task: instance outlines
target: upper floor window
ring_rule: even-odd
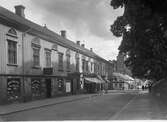
[[[79,61],[80,57],[79,59],[79,53],[77,53],[75,54],[76,64],[76,71],[79,72]]]
[[[40,39],[36,37],[32,40],[32,44],[33,58],[33,66],[35,67],[39,67],[40,65],[40,47],[41,49],[40,43]]]
[[[66,64],[67,68],[66,66],[68,72],[70,69],[70,52],[69,48],[66,52],[66,56],[67,66]]]
[[[91,62],[91,73],[93,70],[93,62]]]
[[[59,51],[58,56],[58,69],[59,71],[63,71],[63,53],[60,53]]]
[[[70,55],[65,56],[67,57],[67,69],[69,72],[70,68]]]
[[[8,63],[11,64],[17,64],[17,42],[11,40],[7,40],[8,42]]]
[[[34,47],[33,48],[33,65],[39,67],[40,65],[40,48]]]
[[[86,72],[90,71],[89,70],[89,68],[88,63],[90,62],[86,61]]]
[[[82,59],[82,71],[85,72],[85,59]]]
[[[45,49],[45,53],[46,63],[46,67],[51,67],[51,50],[47,49]]]

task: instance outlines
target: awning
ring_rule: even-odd
[[[124,80],[128,80],[133,81],[134,79],[128,75],[126,75],[119,73],[114,72],[113,75],[120,78]]]
[[[96,77],[102,81],[102,83],[106,83],[106,82],[100,75],[96,75],[98,76]]]
[[[110,83],[110,81],[106,79],[105,78],[106,83]]]
[[[87,82],[90,83],[88,82],[97,83],[105,83],[105,82],[95,77],[85,77],[86,82]]]

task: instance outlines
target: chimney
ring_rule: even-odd
[[[24,9],[26,8],[22,5],[19,5],[15,6],[15,14],[17,15],[25,18]]]
[[[90,48],[90,51],[93,52],[93,48]]]
[[[59,31],[61,32],[61,36],[64,38],[66,38],[66,31],[64,30]]]
[[[77,41],[76,44],[80,46],[80,41]]]
[[[80,44],[82,45],[80,46],[84,48],[85,46],[85,44]]]

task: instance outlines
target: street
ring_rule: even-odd
[[[161,103],[153,98],[146,92],[141,92],[137,93],[132,91],[131,92],[123,93],[110,93],[93,97],[88,98],[83,100],[74,101],[60,104],[47,106],[35,109],[18,112],[5,115],[1,116],[2,120],[7,121],[33,121],[40,120],[38,121],[47,120],[49,121],[54,120],[138,120],[167,119],[167,111]]]

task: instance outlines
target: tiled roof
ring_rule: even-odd
[[[8,21],[13,24],[17,26],[14,27],[19,28],[21,28],[21,26],[28,29],[29,28],[31,28],[29,32],[26,33],[28,33],[40,36],[49,41],[55,42],[61,45],[69,48],[73,50],[79,51],[79,52],[84,54],[88,56],[103,60],[103,61],[107,61],[105,59],[99,56],[93,52],[92,52],[89,50],[80,46],[75,43],[74,42],[62,37],[56,33],[33,22],[25,18],[21,17],[10,11],[0,6],[0,22],[2,17],[3,19]],[[25,29],[24,29],[25,31],[27,30]]]

